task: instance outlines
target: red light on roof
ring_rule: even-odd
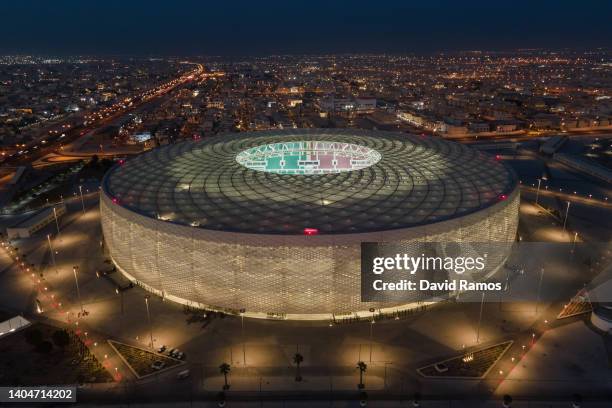
[[[315,228],[304,228],[303,233],[304,231],[304,235],[317,235],[319,232],[319,230]]]

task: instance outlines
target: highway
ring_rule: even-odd
[[[608,201],[607,196],[601,199],[585,196],[552,190],[541,188],[538,194],[544,197],[556,197],[564,201],[569,201],[602,208],[612,208],[612,202]],[[536,187],[521,185],[521,190],[535,194],[536,194],[538,189]]]
[[[446,138],[449,140],[470,144],[504,142],[514,142],[512,143],[537,140],[557,136],[566,136],[570,138],[591,137],[612,137],[612,129],[602,129],[602,130],[567,132],[552,132],[533,134],[509,135],[502,135],[478,137],[471,136],[467,137],[462,137]]]
[[[178,87],[195,80],[204,72],[203,64],[189,63],[196,65],[195,69],[183,74],[176,78],[132,97],[127,97],[111,106],[83,115],[83,122],[73,126],[70,122],[53,126],[57,129],[48,130],[44,135],[23,146],[23,153],[17,153],[7,158],[3,163],[4,171],[12,170],[16,167],[33,163],[49,154],[59,152],[63,146],[74,142],[93,131],[107,125],[113,121],[169,93]]]

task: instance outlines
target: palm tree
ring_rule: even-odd
[[[360,373],[360,381],[358,385],[359,390],[360,389],[362,389],[365,387],[363,381],[363,375],[366,371],[367,369],[367,365],[365,362],[361,361],[360,360],[357,364],[357,368],[359,369]]]
[[[224,384],[223,389],[226,390],[230,388],[230,386],[228,383],[227,378],[227,374],[230,372],[231,368],[229,364],[227,363],[222,363],[219,367],[220,372],[224,375]]]
[[[302,380],[302,377],[300,373],[300,365],[303,361],[304,360],[303,356],[299,353],[295,353],[293,360],[294,364],[296,364],[296,375],[295,380],[298,381],[298,382]]]

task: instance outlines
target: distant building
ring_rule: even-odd
[[[492,122],[491,125],[492,129],[497,133],[502,134],[514,132],[519,130],[520,122],[513,120],[498,120]]]
[[[376,98],[372,97],[356,97],[355,100],[356,110],[362,112],[371,112],[375,110],[377,105],[377,101]]]
[[[152,137],[151,132],[147,131],[146,132],[142,132],[130,135],[129,140],[134,143],[143,143],[151,139]]]
[[[355,101],[350,98],[344,97],[337,97],[334,95],[320,99],[319,104],[319,109],[323,111],[332,112],[336,112],[351,111],[355,109],[356,105]]]
[[[445,131],[444,125],[431,114],[427,112],[421,112],[417,113],[409,111],[401,111],[397,113],[397,117],[401,120],[406,122],[414,126],[442,132]]]
[[[450,136],[453,136],[464,135],[468,133],[468,129],[466,126],[462,125],[446,124],[446,128],[444,132],[446,134]]]
[[[489,132],[490,130],[490,124],[486,122],[472,122],[474,123],[470,123],[469,128],[470,132],[476,133],[480,133]]]
[[[534,129],[560,129],[561,125],[561,120],[559,116],[552,114],[537,114],[532,118],[530,122],[530,126]]]
[[[292,108],[302,104],[303,103],[302,99],[289,99],[287,103],[288,106]]]
[[[214,100],[216,101],[209,101],[206,106],[209,109],[217,109],[222,110],[226,107],[225,106],[224,102],[219,100]]]
[[[282,95],[294,94],[293,95],[299,94],[303,94],[305,90],[303,86],[298,86],[282,85],[284,86],[279,86],[276,91],[277,94]]]

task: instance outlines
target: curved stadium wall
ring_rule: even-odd
[[[289,319],[328,319],[333,314],[366,311],[373,307],[390,311],[401,309],[403,305],[364,303],[360,302],[360,242],[412,242],[416,241],[439,242],[514,242],[518,220],[519,193],[517,188],[506,199],[480,211],[462,217],[427,225],[388,231],[352,234],[307,236],[291,235],[253,234],[209,230],[171,223],[144,216],[118,205],[106,194],[101,195],[102,224],[105,240],[115,265],[131,280],[160,296],[189,306],[235,313],[244,308],[251,317],[277,317]]]

